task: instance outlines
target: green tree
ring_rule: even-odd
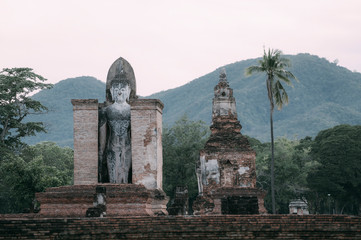
[[[279,50],[270,50],[269,48],[268,53],[264,50],[263,60],[259,60],[259,65],[255,66],[251,66],[246,69],[246,74],[250,75],[254,73],[260,73],[258,72],[266,73],[266,82],[268,97],[270,104],[270,116],[271,138],[271,153],[272,151],[271,160],[271,185],[272,207],[272,211],[274,215],[276,213],[275,206],[275,202],[274,169],[274,145],[273,122],[273,117],[274,105],[277,104],[279,111],[283,105],[288,103],[288,96],[286,91],[281,82],[282,81],[289,85],[292,85],[290,78],[297,79],[291,72],[283,69],[290,66],[289,60],[285,58],[281,57],[282,52]]]
[[[53,167],[64,174],[62,181],[67,185],[72,184],[73,182],[73,177],[74,165],[73,160],[74,152],[72,148],[66,147],[59,147],[56,143],[52,142],[42,142],[35,145],[30,146],[26,146],[21,152],[20,157],[24,159],[25,162],[29,162],[38,157],[41,157],[45,166]]]
[[[34,205],[35,192],[43,192],[46,188],[73,184],[73,178],[73,150],[67,147],[63,148],[56,146],[55,143],[46,142],[31,146],[27,146],[19,156],[12,154],[7,155],[7,158],[2,161],[0,165],[0,173],[1,177],[0,182],[0,202],[2,203],[0,206],[0,213],[14,213],[23,211],[25,209],[32,209]]]
[[[3,153],[7,150],[13,150],[23,145],[21,138],[27,136],[31,136],[38,132],[45,132],[44,125],[40,122],[26,122],[25,119],[29,114],[38,114],[48,109],[38,101],[36,101],[28,96],[35,91],[52,87],[52,85],[44,83],[46,79],[39,75],[34,73],[31,68],[4,68],[0,73],[0,149]]]
[[[198,194],[197,182],[195,169],[196,167],[196,161],[199,157],[199,150],[203,148],[209,134],[208,127],[201,121],[190,121],[186,115],[174,123],[173,127],[163,129],[163,182],[163,188],[167,195],[173,197],[175,188],[177,186],[188,186],[188,194],[191,199],[195,198]]]
[[[292,199],[307,199],[309,192],[307,185],[307,180],[308,175],[317,164],[310,156],[310,147],[305,144],[303,140],[289,140],[285,138],[278,138],[275,142],[275,157],[278,161],[275,162],[275,181],[276,211],[279,213],[285,214],[289,213],[288,205]],[[270,143],[263,143],[252,140],[250,142],[257,155],[256,161],[257,181],[258,186],[268,192],[271,190],[270,175],[271,154],[270,149]],[[272,210],[272,201],[270,195],[268,194],[265,199],[265,205],[268,210]]]
[[[308,178],[308,184],[310,188],[318,194],[321,201],[317,211],[331,213],[343,213],[358,214],[361,210],[361,133],[361,126],[340,125],[335,127],[319,132],[312,145],[311,155],[321,163]]]

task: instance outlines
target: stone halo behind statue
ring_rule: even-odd
[[[119,57],[111,66],[109,69],[107,76],[106,87],[106,102],[109,103],[113,102],[112,97],[110,92],[111,86],[112,81],[116,80],[124,82],[128,82],[131,89],[130,98],[130,100],[138,98],[136,96],[136,81],[134,72],[132,67],[128,62],[128,61],[121,57]]]
[[[103,183],[107,182],[114,183],[132,183],[131,126],[130,100],[136,99],[136,85],[134,72],[130,64],[124,58],[120,57],[112,64],[108,72],[106,86],[106,100],[105,104],[99,105],[98,144],[98,181]]]

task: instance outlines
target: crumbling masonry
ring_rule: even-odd
[[[214,89],[214,93],[212,115],[211,135],[205,145],[204,149],[200,151],[200,157],[197,166],[197,172],[199,195],[193,205],[194,215],[223,214],[265,214],[264,201],[265,192],[256,188],[256,172],[255,165],[256,153],[252,149],[247,139],[240,132],[242,127],[237,118],[236,107],[236,102],[233,96],[233,90],[229,86],[226,75],[225,70],[221,70],[219,82]]]

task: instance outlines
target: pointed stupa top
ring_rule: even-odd
[[[210,127],[211,131],[211,135],[205,146],[205,150],[228,149],[236,149],[244,151],[248,151],[251,150],[248,140],[241,133],[242,126],[239,121],[237,116],[236,101],[233,95],[233,89],[229,86],[225,69],[223,67],[220,71],[218,84],[214,87],[214,95],[212,107],[212,124]]]
[[[215,86],[214,90],[214,94],[212,112],[212,121],[214,122],[218,120],[218,117],[237,119],[236,104],[235,98],[233,96],[233,89],[229,87],[229,83],[228,83],[225,69],[223,68],[220,72],[218,84]]]
[[[220,72],[219,79],[220,82],[227,82],[228,84],[227,79],[227,77],[225,68],[222,68]]]

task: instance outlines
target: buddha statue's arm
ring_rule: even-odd
[[[98,165],[99,177],[99,181],[102,182],[103,180],[103,178],[102,173],[103,173],[102,169],[104,157],[104,152],[106,147],[107,137],[107,120],[105,110],[105,108],[103,108],[99,110],[98,135]]]
[[[99,154],[99,158],[101,155],[102,157],[105,150],[106,142],[106,137],[107,133],[106,129],[106,125],[105,123],[101,126],[99,126],[99,148],[98,152]]]

